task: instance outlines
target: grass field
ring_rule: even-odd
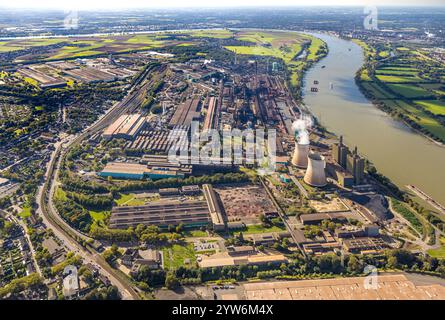
[[[19,214],[19,215],[22,219],[26,219],[30,217],[31,217],[31,207],[27,206],[24,206],[22,210]]]
[[[0,41],[0,52],[14,51],[26,49],[38,46],[45,46],[60,43],[66,43],[66,45],[56,49],[50,53],[42,56],[41,60],[49,60],[71,58],[76,58],[103,54],[124,52],[136,50],[147,50],[162,47],[166,43],[173,44],[177,42],[171,40],[166,42],[162,40],[163,36],[156,34],[137,34],[139,35],[115,36],[80,37],[78,38],[50,38],[19,40]]]
[[[415,103],[421,106],[432,113],[438,115],[445,115],[445,101],[433,100],[421,100],[419,101],[415,101]]]
[[[226,49],[230,50],[238,54],[253,55],[261,55],[270,56],[282,59],[285,63],[289,63],[295,56],[301,52],[303,43],[308,40],[308,38],[299,34],[291,32],[270,32],[248,31],[242,31],[235,35],[236,39],[254,43],[249,46],[226,46]]]
[[[376,74],[379,75],[391,75],[410,76],[416,76],[418,75],[418,71],[414,69],[402,68],[393,69],[385,68],[381,68],[376,70]]]
[[[431,257],[439,259],[445,259],[445,238],[443,237],[440,238],[441,247],[440,247],[436,249],[431,249],[427,251],[427,252]]]
[[[273,226],[270,228],[266,228],[264,227],[260,224],[256,225],[248,225],[245,230],[241,230],[242,233],[245,234],[256,234],[260,233],[279,232],[286,231],[286,230],[283,226],[283,228],[277,226]],[[233,235],[237,235],[241,232],[240,231],[237,231],[233,232]]]
[[[364,82],[366,83],[362,83],[362,86],[376,98],[379,99],[390,99],[394,98],[394,95],[386,91],[379,86],[375,83],[371,82]]]
[[[56,200],[65,201],[67,200],[67,196],[65,192],[62,188],[58,187],[56,187],[54,195],[54,199]]]
[[[205,30],[189,31],[186,33],[196,37],[202,37],[213,38],[224,39],[229,38],[233,36],[233,32],[229,30],[225,29],[221,29],[223,30]]]
[[[137,206],[144,205],[146,201],[136,198],[134,194],[128,193],[130,194],[120,194],[120,198],[114,201],[119,206]]]
[[[110,215],[110,211],[96,211],[90,210],[89,213],[92,219],[96,222],[100,224],[102,222]]]
[[[195,265],[196,258],[194,250],[193,245],[194,244],[188,243],[183,245],[175,244],[171,246],[162,248],[163,255],[164,259],[164,269],[167,270],[172,269],[176,269],[181,266],[187,266],[185,263],[185,259],[190,259],[190,265]]]
[[[392,91],[405,97],[410,99],[414,98],[423,97],[430,97],[431,93],[425,89],[420,87],[416,85],[406,84],[387,84],[387,87],[391,89]]]
[[[422,82],[425,81],[416,76],[403,76],[391,75],[387,75],[377,74],[376,77],[379,80],[383,82],[392,83],[415,83]]]
[[[424,234],[424,230],[423,225],[416,215],[413,212],[413,211],[408,208],[407,208],[405,204],[399,201],[394,198],[391,198],[391,204],[393,209],[402,216],[410,223],[413,228],[421,234]]]
[[[399,109],[400,112],[407,115],[414,121],[423,127],[437,136],[441,138],[445,139],[445,127],[440,124],[437,120],[431,117],[423,111],[401,100],[385,100],[384,103],[391,108]]]

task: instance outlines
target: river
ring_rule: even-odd
[[[408,184],[413,184],[421,189],[440,203],[445,204],[445,148],[434,143],[416,133],[404,124],[395,120],[371,104],[359,90],[354,80],[355,73],[364,64],[364,56],[362,48],[355,43],[325,34],[316,34],[310,33],[328,43],[329,54],[311,68],[305,76],[303,97],[305,103],[311,111],[326,128],[338,135],[343,135],[346,143],[350,148],[357,146],[360,153],[374,163],[377,169],[400,187],[404,188]],[[310,90],[313,85],[314,80],[318,80],[319,92],[315,93]]]

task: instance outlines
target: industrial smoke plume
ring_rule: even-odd
[[[309,136],[309,131],[312,126],[313,122],[312,118],[310,115],[306,114],[301,114],[300,118],[297,120],[293,122],[292,127],[294,131],[297,143],[302,144],[308,144],[310,143]]]

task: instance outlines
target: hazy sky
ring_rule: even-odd
[[[164,0],[160,1],[148,0],[0,0],[0,7],[38,8],[52,8],[75,9],[101,9],[132,8],[174,7],[203,7],[244,6],[288,6],[321,5],[331,6],[342,5],[356,6],[373,5],[411,5],[409,6],[420,5],[443,6],[445,3],[443,0],[346,0],[313,0],[309,1],[305,0],[220,0],[216,1],[206,0]]]

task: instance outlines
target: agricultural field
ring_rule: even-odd
[[[429,97],[433,95],[427,90],[423,88],[413,84],[387,84],[387,86],[391,91],[404,97],[410,99],[422,97]]]
[[[39,39],[23,40],[24,39],[5,41],[0,41],[0,53],[5,52],[9,52],[53,45],[60,45],[55,48],[47,50],[43,49],[39,52],[34,52],[17,57],[16,62],[38,59],[39,60],[51,60],[79,58],[105,54],[145,50],[153,50],[168,44],[172,45],[181,43],[178,41],[166,41],[158,34],[143,34],[145,35],[104,36],[90,37],[68,38]]]
[[[364,68],[357,78],[368,97],[383,103],[389,112],[396,111],[408,123],[425,134],[439,141],[445,141],[445,124],[443,116],[445,116],[445,103],[443,99],[445,92],[443,84],[441,80],[445,72],[445,68],[429,57],[423,50],[404,47],[397,47],[392,50],[396,54],[381,62],[377,60],[371,61],[377,65],[371,68]],[[372,45],[359,42],[361,46],[371,52]],[[382,46],[378,43],[377,48]]]
[[[445,101],[433,100],[423,100],[418,101],[415,101],[415,103],[421,106],[425,109],[436,115],[438,115],[445,116]]]
[[[189,31],[186,33],[194,37],[212,38],[223,39],[231,38],[234,35],[232,31],[225,29],[220,30],[214,29],[216,30],[203,30]]]
[[[379,74],[375,77],[379,80],[383,82],[392,83],[413,83],[423,82],[424,80],[419,78],[416,76],[403,76],[387,74]]]
[[[368,92],[372,94],[372,96],[378,99],[390,99],[395,98],[393,97],[395,96],[381,88],[380,86],[375,83],[371,82],[366,82],[362,83],[362,85]]]
[[[303,44],[308,42],[308,38],[295,33],[285,32],[267,32],[243,31],[235,35],[236,39],[243,41],[251,42],[255,45],[247,46],[226,46],[226,49],[228,49],[239,54],[254,55],[266,55],[282,59],[286,63],[290,62],[294,57],[300,53],[303,47]]]
[[[293,32],[270,32],[248,31],[243,31],[235,34],[235,39],[252,43],[255,45],[243,46],[226,46],[225,48],[238,54],[249,55],[269,56],[283,60],[291,73],[291,77],[290,81],[292,86],[297,86],[300,82],[303,69],[307,64],[305,63],[315,61],[323,54],[325,47],[324,42],[317,38],[308,35],[304,35]]]

